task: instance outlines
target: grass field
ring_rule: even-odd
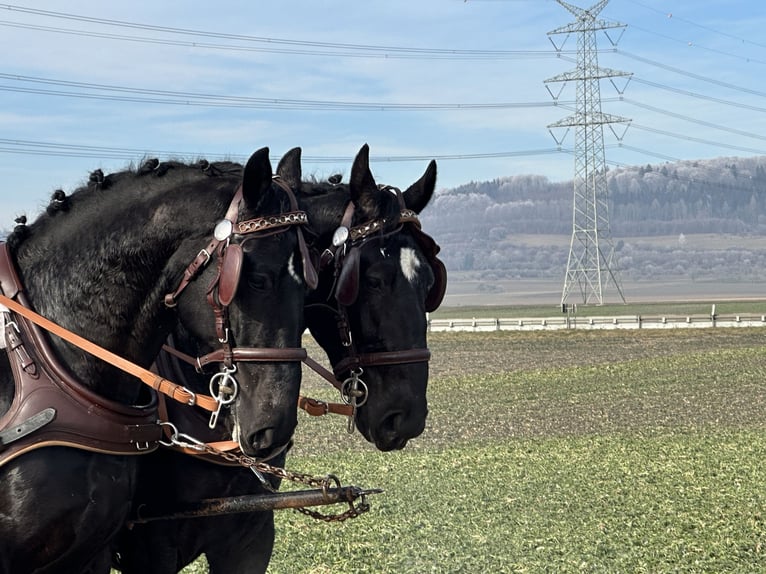
[[[288,467],[318,474],[333,471],[346,483],[386,490],[373,498],[370,513],[341,524],[322,524],[290,511],[277,512],[277,544],[269,572],[274,574],[439,573],[720,573],[766,572],[766,328],[697,330],[455,333],[433,333],[428,340],[433,353],[429,399],[430,413],[427,431],[401,452],[380,454],[358,436],[345,434],[345,421],[302,417]],[[305,384],[310,394],[332,398],[311,375]],[[185,572],[207,572],[203,560]]]

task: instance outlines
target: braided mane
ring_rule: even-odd
[[[191,163],[185,163],[173,160],[161,162],[157,157],[146,160],[137,167],[130,165],[125,170],[105,175],[101,169],[97,169],[90,173],[86,184],[69,194],[60,189],[54,191],[44,213],[36,221],[53,218],[59,214],[68,212],[72,205],[71,197],[76,194],[81,194],[90,191],[107,191],[121,181],[132,178],[162,178],[170,173],[183,170],[195,172],[211,178],[230,176],[239,176],[244,168],[241,164],[229,161],[210,162],[204,159]],[[15,225],[12,232],[7,236],[6,240],[10,247],[15,250],[30,234],[30,229],[26,215],[21,215],[14,220]]]

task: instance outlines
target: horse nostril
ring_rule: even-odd
[[[275,429],[272,427],[267,427],[254,432],[248,436],[247,444],[249,445],[255,455],[260,455],[271,452],[276,445],[275,442]]]
[[[405,413],[402,411],[396,411],[388,414],[382,419],[379,425],[380,435],[390,438],[401,436],[401,429],[405,420]]]
[[[376,430],[373,432],[375,445],[381,450],[394,450],[403,448],[409,440],[418,436],[425,430],[425,417],[421,418],[405,411],[397,410],[389,413],[381,419]]]

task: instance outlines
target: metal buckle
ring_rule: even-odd
[[[211,254],[204,248],[200,250],[200,251],[197,255],[198,258],[201,254],[205,256],[205,260],[203,264],[201,265],[207,265],[211,258]]]

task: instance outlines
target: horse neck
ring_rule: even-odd
[[[173,283],[205,242],[223,203],[207,192],[180,194],[168,184],[156,189],[138,189],[137,182],[123,181],[122,189],[110,189],[112,204],[85,192],[73,202],[70,212],[51,218],[44,217],[33,227],[30,236],[19,245],[16,255],[18,270],[31,305],[40,313],[60,325],[125,358],[142,366],[149,366],[175,322],[174,314],[164,306],[163,295],[175,287]],[[84,385],[110,399],[128,403],[137,400],[142,384],[134,378],[54,337],[50,342],[61,360]],[[200,195],[210,199],[203,204],[194,197]]]

